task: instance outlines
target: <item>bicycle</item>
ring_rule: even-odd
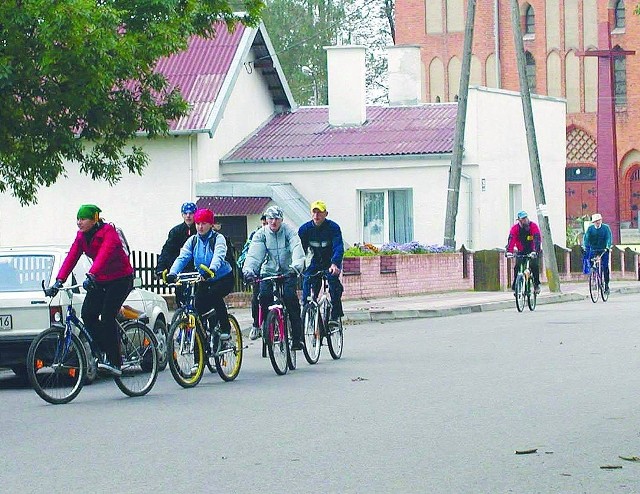
[[[605,289],[602,268],[602,256],[606,251],[606,249],[588,251],[587,255],[589,255],[589,289],[590,297],[593,303],[597,303],[600,296],[605,303],[608,299],[609,293]]]
[[[314,292],[314,287],[311,283],[311,293],[304,305],[301,318],[303,327],[303,351],[305,358],[309,364],[318,363],[323,337],[326,341],[332,358],[336,360],[341,357],[343,348],[343,325],[340,317],[338,327],[332,327],[328,324],[332,308],[332,304],[328,289],[328,270],[313,273],[309,278],[321,276],[320,296]]]
[[[36,337],[31,344],[27,356],[27,374],[32,387],[41,398],[52,404],[62,404],[70,402],[79,394],[87,379],[89,364],[103,361],[104,357],[101,351],[97,348],[91,335],[78,316],[73,306],[73,294],[79,292],[80,283],[58,289],[68,299],[65,322],[55,323]],[[114,376],[115,383],[122,392],[131,397],[142,396],[148,393],[156,382],[159,367],[157,341],[153,332],[146,324],[148,318],[145,314],[130,308],[123,308],[116,320],[119,334],[121,353],[121,376]],[[42,286],[44,291],[44,280]]]
[[[212,317],[216,313],[214,308],[201,315],[196,312],[195,305],[195,293],[196,285],[204,280],[199,272],[179,273],[177,282],[169,285],[179,289],[184,287],[185,298],[186,302],[175,313],[170,326],[168,342],[169,368],[174,379],[181,387],[188,388],[196,386],[203,377],[205,364],[212,373],[216,371],[225,382],[233,381],[238,375],[242,364],[243,351],[242,335],[238,321],[232,314],[228,314],[230,325],[230,338],[224,340],[220,338],[220,327],[218,321],[213,328],[204,326],[203,322]],[[208,270],[205,265],[200,265],[201,269]]]
[[[259,283],[273,281],[274,285],[273,295],[274,299],[265,318],[260,305],[259,312],[259,325],[262,329],[262,354],[263,358],[268,353],[274,371],[279,375],[285,375],[289,369],[295,370],[297,363],[296,354],[292,347],[293,343],[288,313],[284,301],[284,282],[287,277],[286,275],[277,275],[255,279]]]
[[[525,299],[530,311],[534,311],[537,303],[537,294],[533,286],[533,278],[530,267],[530,259],[537,257],[537,253],[533,252],[528,254],[517,254],[507,253],[507,258],[515,258],[519,263],[519,270],[514,283],[514,290],[517,312],[523,312],[525,305]]]

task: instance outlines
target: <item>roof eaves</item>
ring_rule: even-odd
[[[291,111],[295,111],[298,107],[298,106],[293,97],[291,90],[280,63],[276,52],[263,22],[261,21],[258,29],[259,29],[262,35],[263,39],[268,51],[271,55],[272,62],[284,91]]]
[[[209,119],[205,127],[205,131],[209,133],[210,137],[213,137],[222,117],[231,95],[231,90],[237,81],[242,66],[242,62],[245,58],[250,49],[257,32],[257,28],[246,28],[244,31],[224,80],[217,97]]]
[[[452,157],[453,151],[442,153],[430,153],[408,154],[394,155],[390,154],[384,155],[365,155],[343,156],[313,157],[284,158],[250,159],[233,160],[224,158],[220,160],[220,164],[246,164],[253,163],[257,164],[270,163],[302,162],[355,161],[372,161],[395,160],[437,160]]]

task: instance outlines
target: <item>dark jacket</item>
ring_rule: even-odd
[[[125,252],[119,235],[114,226],[110,224],[101,222],[96,224],[95,230],[88,234],[79,231],[67,255],[56,278],[60,280],[65,281],[84,252],[93,262],[89,273],[95,276],[97,282],[107,282],[133,275],[133,270],[128,256]]]
[[[155,272],[159,273],[167,269],[168,271],[180,253],[181,248],[185,245],[186,240],[197,233],[195,222],[189,227],[186,223],[182,222],[181,224],[175,226],[170,230],[166,241],[159,256]],[[184,270],[188,272],[194,271],[194,265],[192,260],[185,266]]]
[[[344,247],[341,230],[338,224],[326,218],[318,227],[311,221],[305,223],[299,228],[298,233],[301,240],[303,249],[307,257],[307,273],[312,273],[321,270],[327,270],[333,263],[341,270],[344,251]]]

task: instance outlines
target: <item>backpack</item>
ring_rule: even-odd
[[[226,241],[227,249],[225,257],[225,261],[229,263],[233,271],[236,261],[234,257],[233,250],[234,248],[230,241],[228,237],[224,237]],[[209,240],[209,245],[212,251],[216,250],[215,249],[215,245],[218,233],[214,229],[214,234]],[[192,252],[195,247],[197,240],[197,234],[192,237],[191,248]]]
[[[250,234],[250,235],[243,246],[242,250],[236,262],[237,267],[238,267],[241,271],[245,262],[248,251],[252,241],[253,236],[255,233],[255,231]]]
[[[123,250],[127,256],[128,258],[131,254],[131,250],[125,235],[122,229],[114,224],[110,223],[111,227],[112,225],[116,231],[117,232],[121,242]]]

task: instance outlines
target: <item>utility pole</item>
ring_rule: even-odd
[[[456,245],[455,238],[455,226],[459,201],[459,192],[462,168],[462,157],[464,149],[464,139],[470,72],[476,0],[468,0],[467,8],[463,54],[459,90],[455,133],[453,147],[453,154],[449,174],[444,236],[444,246],[455,249]]]
[[[521,97],[522,102],[532,180],[538,220],[541,232],[544,257],[550,292],[560,292],[560,286],[558,270],[548,217],[546,201],[544,191],[535,131],[531,101],[531,97],[526,74],[526,69],[524,45],[521,32],[519,0],[511,0],[511,17],[518,71]]]

